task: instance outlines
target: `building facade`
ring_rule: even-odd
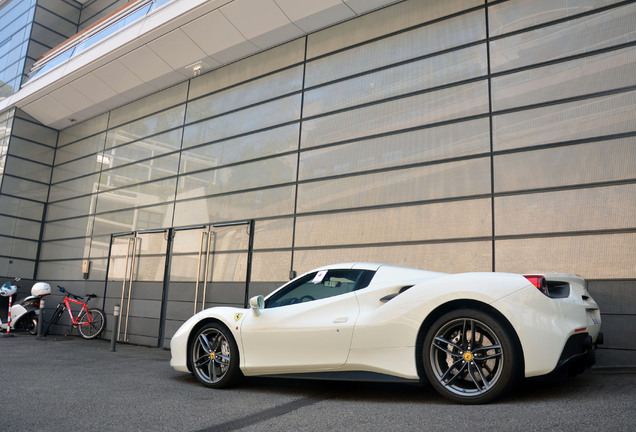
[[[547,0],[435,0],[291,2],[280,0],[189,1],[13,1],[0,2],[0,23],[19,10],[27,16],[25,27],[0,32],[15,47],[18,73],[2,71],[6,92],[0,104],[0,134],[3,168],[0,195],[0,275],[64,284],[73,291],[98,293],[111,322],[114,304],[122,305],[121,340],[165,348],[178,325],[202,307],[221,304],[242,305],[252,295],[265,294],[292,276],[320,265],[346,261],[383,262],[445,272],[484,271],[520,272],[555,271],[581,274],[602,309],[606,342],[599,355],[601,365],[636,365],[636,74],[636,1],[587,0],[575,2]],[[109,21],[121,27],[89,34]],[[37,26],[57,35],[54,41],[33,30]],[[88,42],[65,51],[85,34]]]

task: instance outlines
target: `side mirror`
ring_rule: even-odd
[[[260,310],[264,308],[264,297],[261,295],[257,295],[259,296],[252,297],[249,302],[251,309],[253,309],[256,315],[260,314]]]

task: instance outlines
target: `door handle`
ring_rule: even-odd
[[[334,319],[333,323],[344,323],[348,321],[348,317],[339,317],[335,319]]]

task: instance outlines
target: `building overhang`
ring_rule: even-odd
[[[18,107],[43,124],[56,129],[63,129],[75,123],[88,119],[175,84],[275,46],[402,0],[174,0],[42,74],[30,80],[15,94],[0,102],[0,112],[11,107]]]

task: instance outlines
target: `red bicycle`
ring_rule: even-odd
[[[63,301],[59,303],[44,333],[44,337],[48,334],[52,326],[56,324],[63,314],[67,309],[73,325],[67,334],[69,334],[77,327],[81,336],[86,339],[92,339],[98,337],[105,327],[105,316],[102,310],[97,308],[88,308],[87,303],[93,298],[98,297],[94,294],[87,294],[87,302],[82,302],[83,297],[71,293],[63,287],[58,286],[59,290],[66,295]],[[72,314],[71,303],[81,305],[81,308],[76,317]]]

